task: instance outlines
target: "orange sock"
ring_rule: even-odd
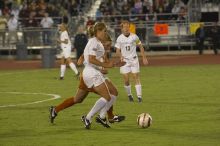
[[[113,111],[113,104],[107,112],[108,116],[108,119],[113,119],[114,116]]]
[[[57,113],[62,110],[71,106],[74,105],[74,97],[72,97],[67,99],[64,101],[64,102],[55,107],[55,109],[56,113]]]

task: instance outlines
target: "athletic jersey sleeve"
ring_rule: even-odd
[[[138,36],[135,34],[134,37],[136,45],[140,45],[141,43],[141,42]]]
[[[66,31],[62,33],[61,36],[61,41],[65,41],[67,39],[68,41],[68,33]]]
[[[96,56],[97,46],[96,40],[95,42],[94,39],[91,39],[88,45],[88,55],[92,55]]]

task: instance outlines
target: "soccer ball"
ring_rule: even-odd
[[[150,127],[150,126],[152,123],[152,117],[147,113],[143,113],[139,115],[138,114],[137,120],[137,124],[142,128],[146,128]]]

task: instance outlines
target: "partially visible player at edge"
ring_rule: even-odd
[[[71,54],[71,50],[72,48],[70,39],[68,33],[66,24],[63,23],[59,25],[59,30],[61,33],[59,39],[57,39],[57,41],[60,45],[62,50],[61,57],[60,75],[60,80],[64,79],[64,75],[66,70],[66,64],[68,64],[72,70],[73,70],[77,77],[78,75],[79,77],[79,72],[76,67],[74,63],[72,61],[70,56]]]
[[[123,76],[124,80],[124,87],[127,93],[129,100],[129,101],[133,102],[135,100],[134,99],[131,92],[131,87],[129,79],[129,74],[133,74],[132,75],[135,81],[135,85],[136,93],[138,98],[138,102],[142,102],[142,89],[140,79],[140,74],[139,76],[140,69],[138,57],[137,52],[136,53],[137,46],[140,48],[143,64],[146,65],[148,64],[148,61],[145,55],[145,52],[141,42],[136,34],[131,33],[129,30],[129,25],[130,25],[128,21],[123,21],[121,24],[121,26],[122,34],[117,38],[115,46],[116,48],[116,53],[120,58],[121,56],[121,60],[126,62],[126,64],[124,66],[120,67],[120,72]]]
[[[67,99],[65,101],[59,105],[55,107],[51,107],[50,110],[50,116],[51,122],[52,124],[54,120],[57,115],[57,113],[64,109],[69,107],[75,104],[80,103],[86,98],[89,92],[93,92],[97,93],[97,91],[92,87],[93,88],[88,88],[85,84],[82,75],[80,77],[80,82],[79,87],[75,96]],[[118,116],[113,114],[113,106],[110,104],[106,105],[106,107],[102,109],[99,115],[96,119],[96,121],[106,127],[111,127],[107,124],[107,120],[105,119],[106,109],[108,112],[108,118],[109,122],[113,123],[114,122],[120,122],[124,120],[126,118],[123,116]],[[110,95],[111,93],[112,95],[114,100],[117,98],[115,98],[118,94],[117,90],[114,86],[110,81],[106,79],[105,81],[109,88]],[[110,37],[109,36],[105,42],[104,40],[104,44],[108,45],[110,40],[109,41]],[[81,58],[78,62],[81,64],[83,60],[82,57]],[[88,130],[90,127],[90,123],[89,125],[85,125],[85,126]],[[85,115],[82,120],[83,120],[84,123],[86,119]],[[100,70],[100,71],[105,73],[106,71],[104,70]],[[101,98],[99,100],[103,101],[103,98]],[[105,27],[104,26],[106,25],[102,26],[101,24],[102,27],[99,28]],[[111,103],[113,104],[113,99]],[[97,24],[98,27],[100,24]],[[106,38],[105,36],[104,38]]]

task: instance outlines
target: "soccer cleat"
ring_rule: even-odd
[[[106,118],[104,119],[103,119],[99,116],[96,117],[96,122],[102,125],[107,128],[111,128],[110,127],[107,122]]]
[[[133,96],[132,95],[128,95],[129,100],[130,102],[134,102]]]
[[[55,110],[55,107],[51,106],[49,110],[50,112],[50,116],[49,116],[51,124],[52,123],[54,123],[54,119],[56,118],[57,114]]]
[[[87,118],[86,120],[86,116],[82,116],[81,119],[84,124],[84,125],[86,129],[90,129],[91,127],[91,123]]]
[[[119,122],[124,121],[125,120],[125,116],[123,116],[115,115],[112,119],[108,119],[110,123]]]
[[[59,80],[64,80],[64,77],[60,77]]]
[[[140,97],[138,97],[138,102],[141,103],[142,102],[142,98]]]

